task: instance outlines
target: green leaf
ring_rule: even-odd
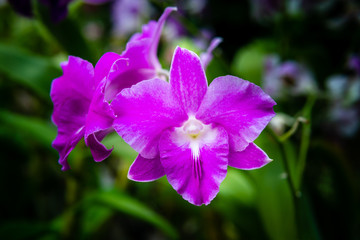
[[[81,220],[82,228],[82,232],[84,235],[89,237],[93,235],[113,214],[113,212],[110,208],[106,206],[97,205],[93,205],[90,207],[86,208]]]
[[[6,74],[13,80],[32,90],[41,97],[46,100],[50,100],[49,95],[51,83],[53,79],[61,75],[60,68],[55,66],[52,59],[48,58],[35,56],[17,47],[1,43],[0,44],[0,71]]]
[[[238,51],[235,56],[232,64],[231,69],[234,75],[252,82],[258,85],[261,85],[264,66],[264,60],[266,55],[270,53],[273,47],[273,43],[269,41],[263,40],[257,40],[257,41],[246,46]]]
[[[265,228],[270,238],[271,239],[278,240],[297,239],[295,208],[294,202],[291,190],[287,180],[288,175],[285,173],[281,151],[277,143],[267,132],[263,132],[256,141],[257,145],[264,150],[273,161],[262,168],[261,169],[253,170],[249,172],[256,182],[257,196],[257,207]]]
[[[108,148],[114,147],[112,154],[114,154],[129,162],[129,163],[133,162],[138,154],[135,150],[130,147],[117,133],[113,133],[109,135],[101,142]]]
[[[50,123],[37,118],[29,117],[16,114],[6,111],[0,110],[0,121],[1,123],[14,129],[14,131],[19,131],[29,136],[32,140],[36,140],[44,146],[46,146],[52,149],[51,144],[55,138],[56,134],[56,130],[54,126]]]
[[[241,170],[229,168],[228,172],[226,177],[220,186],[219,197],[224,197],[248,206],[254,205],[255,200],[255,194],[256,194],[253,183],[246,174],[246,173]]]
[[[22,239],[36,239],[40,236],[47,232],[51,232],[48,224],[39,222],[27,221],[15,220],[17,221],[11,221],[4,223],[0,226],[0,239],[11,239],[15,240]]]
[[[171,238],[176,239],[178,238],[178,234],[175,228],[166,220],[148,207],[143,204],[137,200],[131,197],[117,191],[111,191],[107,192],[98,192],[91,196],[89,200],[101,204],[108,206],[115,210],[131,215],[148,222],[152,224],[160,229]]]

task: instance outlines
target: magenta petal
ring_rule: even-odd
[[[157,54],[157,49],[161,34],[163,28],[166,20],[172,11],[177,11],[177,7],[167,7],[159,19],[158,22],[154,21],[151,21],[147,24],[142,27],[142,31],[141,33],[137,33],[132,36],[129,41],[129,44],[127,45],[127,49],[130,48],[132,43],[134,42],[138,42],[142,40],[146,40],[151,39],[148,50],[149,51],[148,60],[153,63],[159,66],[160,66],[160,64],[156,56]],[[125,54],[124,57],[128,57]]]
[[[188,118],[179,106],[178,101],[172,96],[169,84],[163,80],[157,79],[151,80],[143,81],[129,88],[123,90],[114,100],[111,104],[114,112],[117,116],[114,122],[113,127],[124,140],[145,158],[153,158],[158,156],[158,143],[161,132],[165,129],[174,126],[178,126]]]
[[[218,37],[215,37],[211,42],[206,52],[202,53],[200,56],[201,61],[204,69],[206,69],[208,65],[211,61],[213,57],[212,53],[215,48],[222,42],[222,38]]]
[[[245,170],[250,170],[260,168],[272,161],[267,155],[266,153],[253,143],[250,143],[246,149],[240,152],[230,152],[229,157],[229,166]]]
[[[121,58],[116,61],[113,65],[110,71],[108,76],[108,80],[105,89],[105,99],[108,101],[112,101],[121,90],[125,88],[128,88],[135,84],[144,80],[153,79],[156,75],[156,69],[150,66],[145,67],[137,65],[142,62],[143,56],[146,53],[143,53],[140,50],[138,55],[133,55],[129,58]]]
[[[139,154],[135,161],[134,161],[130,167],[128,174],[128,178],[132,180],[142,182],[146,182],[153,181],[165,175],[164,170],[161,164],[159,156],[152,159],[148,159],[143,157]]]
[[[91,99],[95,90],[96,84],[94,81],[94,72],[93,67],[89,62],[77,57],[70,56],[68,62],[62,64],[63,75],[53,81],[50,95],[54,105],[54,109],[52,119],[58,129],[58,134],[53,143],[53,147],[58,151],[60,156],[59,163],[63,166],[62,170],[67,170],[69,167],[67,163],[67,157],[72,150],[84,135],[84,127]]]
[[[79,131],[75,133],[71,133],[58,129],[58,134],[55,140],[53,141],[52,145],[59,153],[59,162],[62,166],[61,170],[65,171],[69,169],[70,169],[70,167],[67,161],[67,158],[70,153],[76,146],[79,141],[83,138],[84,134],[84,129],[79,129]]]
[[[177,192],[186,200],[195,205],[209,204],[213,198],[217,195],[221,183],[225,177],[227,172],[228,158],[228,137],[226,131],[220,127],[210,130],[212,131],[200,142],[198,158],[194,152],[194,147],[189,144],[184,144],[178,131],[174,130],[166,130],[161,137],[159,146],[160,152],[160,159],[165,171],[168,181]]]
[[[215,79],[210,85],[199,109],[195,117],[206,124],[215,123],[224,127],[229,135],[229,139],[230,151],[241,151],[245,149],[249,143],[254,141],[269,122],[274,115],[273,106],[276,104],[272,98],[268,95],[258,86],[242,79],[232,76],[223,76]]]
[[[95,134],[91,134],[86,137],[86,141],[87,147],[88,145],[90,149],[93,157],[96,162],[98,162],[102,161],[108,157],[111,153],[113,149],[107,149],[98,139]]]
[[[95,161],[99,162],[103,160],[109,156],[112,150],[113,149],[109,150],[102,144],[100,142],[105,136],[104,132],[109,133],[112,131],[112,126],[115,116],[111,108],[109,103],[104,99],[104,88],[106,80],[107,79],[103,79],[97,88],[95,92],[90,105],[88,114],[86,120],[85,142],[87,146],[89,146]],[[101,133],[101,139],[98,139],[96,133]]]
[[[122,60],[116,61],[112,67],[108,77],[108,82],[105,91],[105,98],[109,101],[113,100],[118,93],[124,88],[127,88],[141,81],[151,79],[157,76],[157,71],[161,69],[161,66],[157,57],[157,49],[162,29],[166,19],[170,13],[177,8],[166,8],[163,14],[160,18],[158,22],[154,21],[150,21],[147,25],[144,25],[141,33],[134,34],[128,42],[125,50],[120,56]]]
[[[118,54],[113,52],[107,52],[99,59],[95,67],[95,78],[97,82],[101,82],[104,78],[108,77],[108,75],[113,65],[117,60],[121,58],[122,57]]]
[[[185,111],[190,114],[194,114],[198,109],[205,94],[207,89],[207,82],[204,70],[201,63],[200,58],[194,53],[188,50],[177,47],[175,50],[170,70],[170,82],[173,91],[180,101]]]

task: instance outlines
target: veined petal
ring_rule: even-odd
[[[200,58],[194,53],[188,50],[177,47],[175,50],[170,70],[170,82],[174,95],[179,99],[184,110],[189,114],[193,114],[197,111],[206,92],[207,88],[207,82],[204,70],[201,63]]]
[[[51,91],[50,95],[54,105],[54,109],[52,119],[58,129],[58,134],[53,143],[53,147],[58,151],[60,156],[59,163],[63,166],[62,170],[70,169],[67,163],[67,157],[72,150],[84,135],[84,127],[92,96],[95,90],[94,73],[93,67],[89,62],[77,57],[70,56],[68,62],[62,64],[63,75],[52,82]]]
[[[210,85],[199,109],[195,117],[207,124],[214,123],[223,126],[226,130],[229,136],[229,141],[230,151],[241,151],[245,149],[249,143],[254,141],[269,122],[274,115],[273,106],[276,104],[270,96],[263,92],[261,88],[249,82],[233,76],[223,76],[215,79]]]
[[[188,141],[187,139],[179,129],[166,130],[161,137],[159,146],[160,154],[160,159],[166,175],[169,182],[176,191],[186,200],[195,205],[209,204],[213,198],[217,195],[221,183],[225,177],[227,172],[228,158],[228,137],[226,131],[221,127],[214,128],[210,127],[199,140],[198,142],[192,140]]]
[[[267,155],[266,153],[253,143],[249,143],[249,144],[246,149],[240,152],[230,152],[229,155],[229,166],[245,170],[250,170],[260,168],[272,161]]]
[[[112,126],[115,116],[111,108],[109,103],[104,99],[104,89],[106,81],[105,77],[98,86],[94,94],[91,102],[86,120],[85,129],[85,142],[87,146],[89,146],[95,161],[99,162],[103,160],[109,156],[112,150],[112,149],[109,150],[102,144],[100,142],[105,136],[104,132],[109,133],[114,130],[112,130]],[[95,134],[102,132],[100,140]]]
[[[153,181],[165,175],[165,173],[160,161],[160,157],[158,156],[152,159],[148,159],[143,157],[139,154],[135,160],[130,167],[128,174],[128,178],[132,180],[142,182],[146,182]]]
[[[178,101],[172,96],[170,86],[166,81],[158,79],[153,79],[141,82],[129,88],[123,90],[114,100],[111,104],[114,112],[117,116],[114,122],[113,127],[124,140],[145,158],[153,158],[158,156],[158,141],[163,130],[170,127],[178,126],[188,118],[179,106]]]

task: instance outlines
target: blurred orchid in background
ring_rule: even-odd
[[[328,94],[330,101],[328,117],[331,125],[336,131],[336,132],[342,136],[349,137],[353,136],[357,131],[360,125],[360,57],[353,55],[355,56],[350,57],[348,62],[347,69],[351,72],[347,75],[338,75],[332,76],[326,81],[327,86]]]
[[[143,19],[148,19],[151,15],[151,7],[148,1],[144,0],[115,0],[113,2],[112,11],[113,31],[116,36],[125,36],[133,33],[140,28],[143,22]]]
[[[317,87],[313,76],[311,72],[304,66],[294,61],[286,61],[281,63],[278,56],[270,56],[265,59],[265,69],[263,79],[263,86],[265,91],[270,95],[276,99],[283,98],[287,96],[296,96],[309,94],[317,92]]]

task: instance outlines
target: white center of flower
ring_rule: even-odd
[[[183,145],[185,143],[189,144],[190,150],[191,148],[192,155],[195,160],[199,159],[200,151],[200,146],[202,145],[203,139],[206,134],[207,130],[210,127],[197,120],[194,116],[190,116],[188,120],[185,122],[183,124],[180,128],[177,128],[178,136],[178,141],[179,145]]]
[[[192,156],[195,161],[199,160],[200,155],[200,151],[203,146],[208,144],[212,144],[216,139],[217,134],[218,134],[217,130],[210,125],[205,124],[199,120],[194,117],[196,116],[189,116],[188,120],[183,123],[181,127],[175,128],[173,133],[172,138],[175,144],[180,147],[189,147],[191,150]]]
[[[189,136],[194,139],[198,137],[203,129],[204,129],[204,125],[198,120],[193,117],[191,117],[184,123],[183,128],[182,126],[184,132]]]

